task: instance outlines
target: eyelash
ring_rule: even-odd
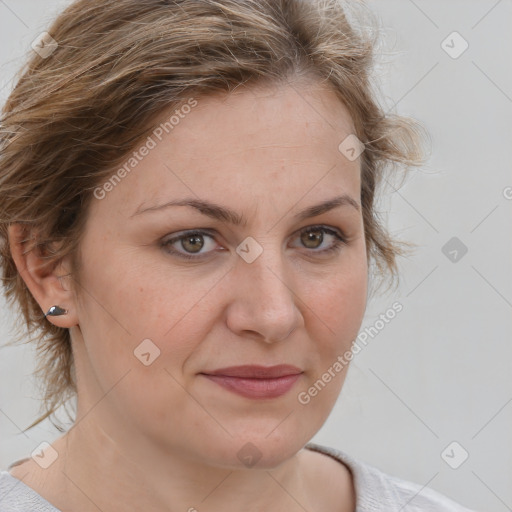
[[[345,237],[337,231],[322,225],[310,226],[299,231],[298,236],[299,236],[305,233],[319,231],[334,236],[335,238],[333,245],[326,249],[321,250],[309,249],[314,253],[325,255],[338,251],[347,243]],[[171,245],[194,235],[213,237],[213,233],[202,230],[192,230],[186,232],[180,236],[165,240],[160,244],[171,254],[189,260],[199,260],[205,258],[208,253],[198,256],[180,252],[171,248]]]

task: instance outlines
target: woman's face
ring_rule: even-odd
[[[91,412],[108,435],[122,444],[139,439],[161,451],[222,467],[242,467],[258,461],[258,467],[273,467],[300,450],[324,424],[338,396],[347,370],[336,365],[357,335],[366,306],[367,263],[360,193],[360,160],[345,157],[337,147],[354,130],[349,113],[332,91],[317,84],[264,88],[239,88],[229,96],[189,99],[187,107],[163,113],[160,128],[128,157],[126,167],[93,200],[81,248],[82,268],[76,309],[80,325],[71,329],[77,368],[80,414]],[[208,378],[215,370],[242,365],[293,365],[300,372],[294,377],[260,381],[229,377]],[[341,197],[327,209],[320,205]],[[196,206],[168,204],[189,201]]]

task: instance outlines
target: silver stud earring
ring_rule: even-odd
[[[57,305],[53,305],[55,306],[50,307],[46,314],[45,313],[45,317],[50,316],[58,316],[67,314],[69,312],[65,309],[64,309]]]

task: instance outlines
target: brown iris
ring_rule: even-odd
[[[318,229],[312,229],[301,234],[301,240],[307,248],[317,248],[322,243],[323,239],[323,234],[322,230]],[[319,243],[315,245],[316,242],[320,242]]]
[[[198,234],[192,234],[182,239],[181,243],[184,249],[189,252],[196,253],[200,251],[204,245],[203,235]]]

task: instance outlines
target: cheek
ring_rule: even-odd
[[[136,397],[138,389],[142,389],[146,386],[164,389],[173,384],[172,378],[165,370],[176,376],[181,385],[181,367],[205,337],[209,318],[203,310],[204,297],[220,278],[215,275],[195,280],[195,285],[191,286],[190,273],[173,271],[160,265],[149,265],[129,252],[123,252],[105,244],[103,250],[90,255],[83,272],[84,289],[81,302],[80,321],[87,354],[87,359],[103,390],[109,389],[126,371],[130,371],[130,381],[135,383],[132,397]]]
[[[338,346],[346,345],[355,338],[362,322],[366,306],[367,294],[367,272],[365,260],[361,260],[343,270],[321,280],[317,284],[307,296],[317,317],[323,321],[327,329],[328,337],[332,337],[331,342]]]
[[[315,288],[315,293],[308,294],[308,302],[314,305],[306,320],[310,325],[309,334],[312,344],[310,348],[314,363],[309,379],[300,389],[303,395],[299,395],[300,410],[307,414],[310,422],[314,419],[315,428],[319,429],[330,413],[338,397],[346,377],[351,358],[346,356],[350,351],[353,342],[356,338],[361,326],[366,306],[367,290],[367,275],[366,262],[364,257],[353,265],[346,266],[346,270],[334,274],[329,279],[321,280]]]
[[[139,249],[125,249],[117,242],[110,243],[100,238],[100,244],[89,241],[89,247],[102,247],[98,250],[90,251],[83,277],[85,292],[85,320],[89,323],[100,325],[105,334],[105,326],[111,333],[122,332],[124,337],[129,335],[134,340],[154,337],[158,338],[173,327],[201,297],[202,291],[198,286],[191,287],[185,273],[171,272],[168,266],[152,262],[147,255],[151,251]]]

